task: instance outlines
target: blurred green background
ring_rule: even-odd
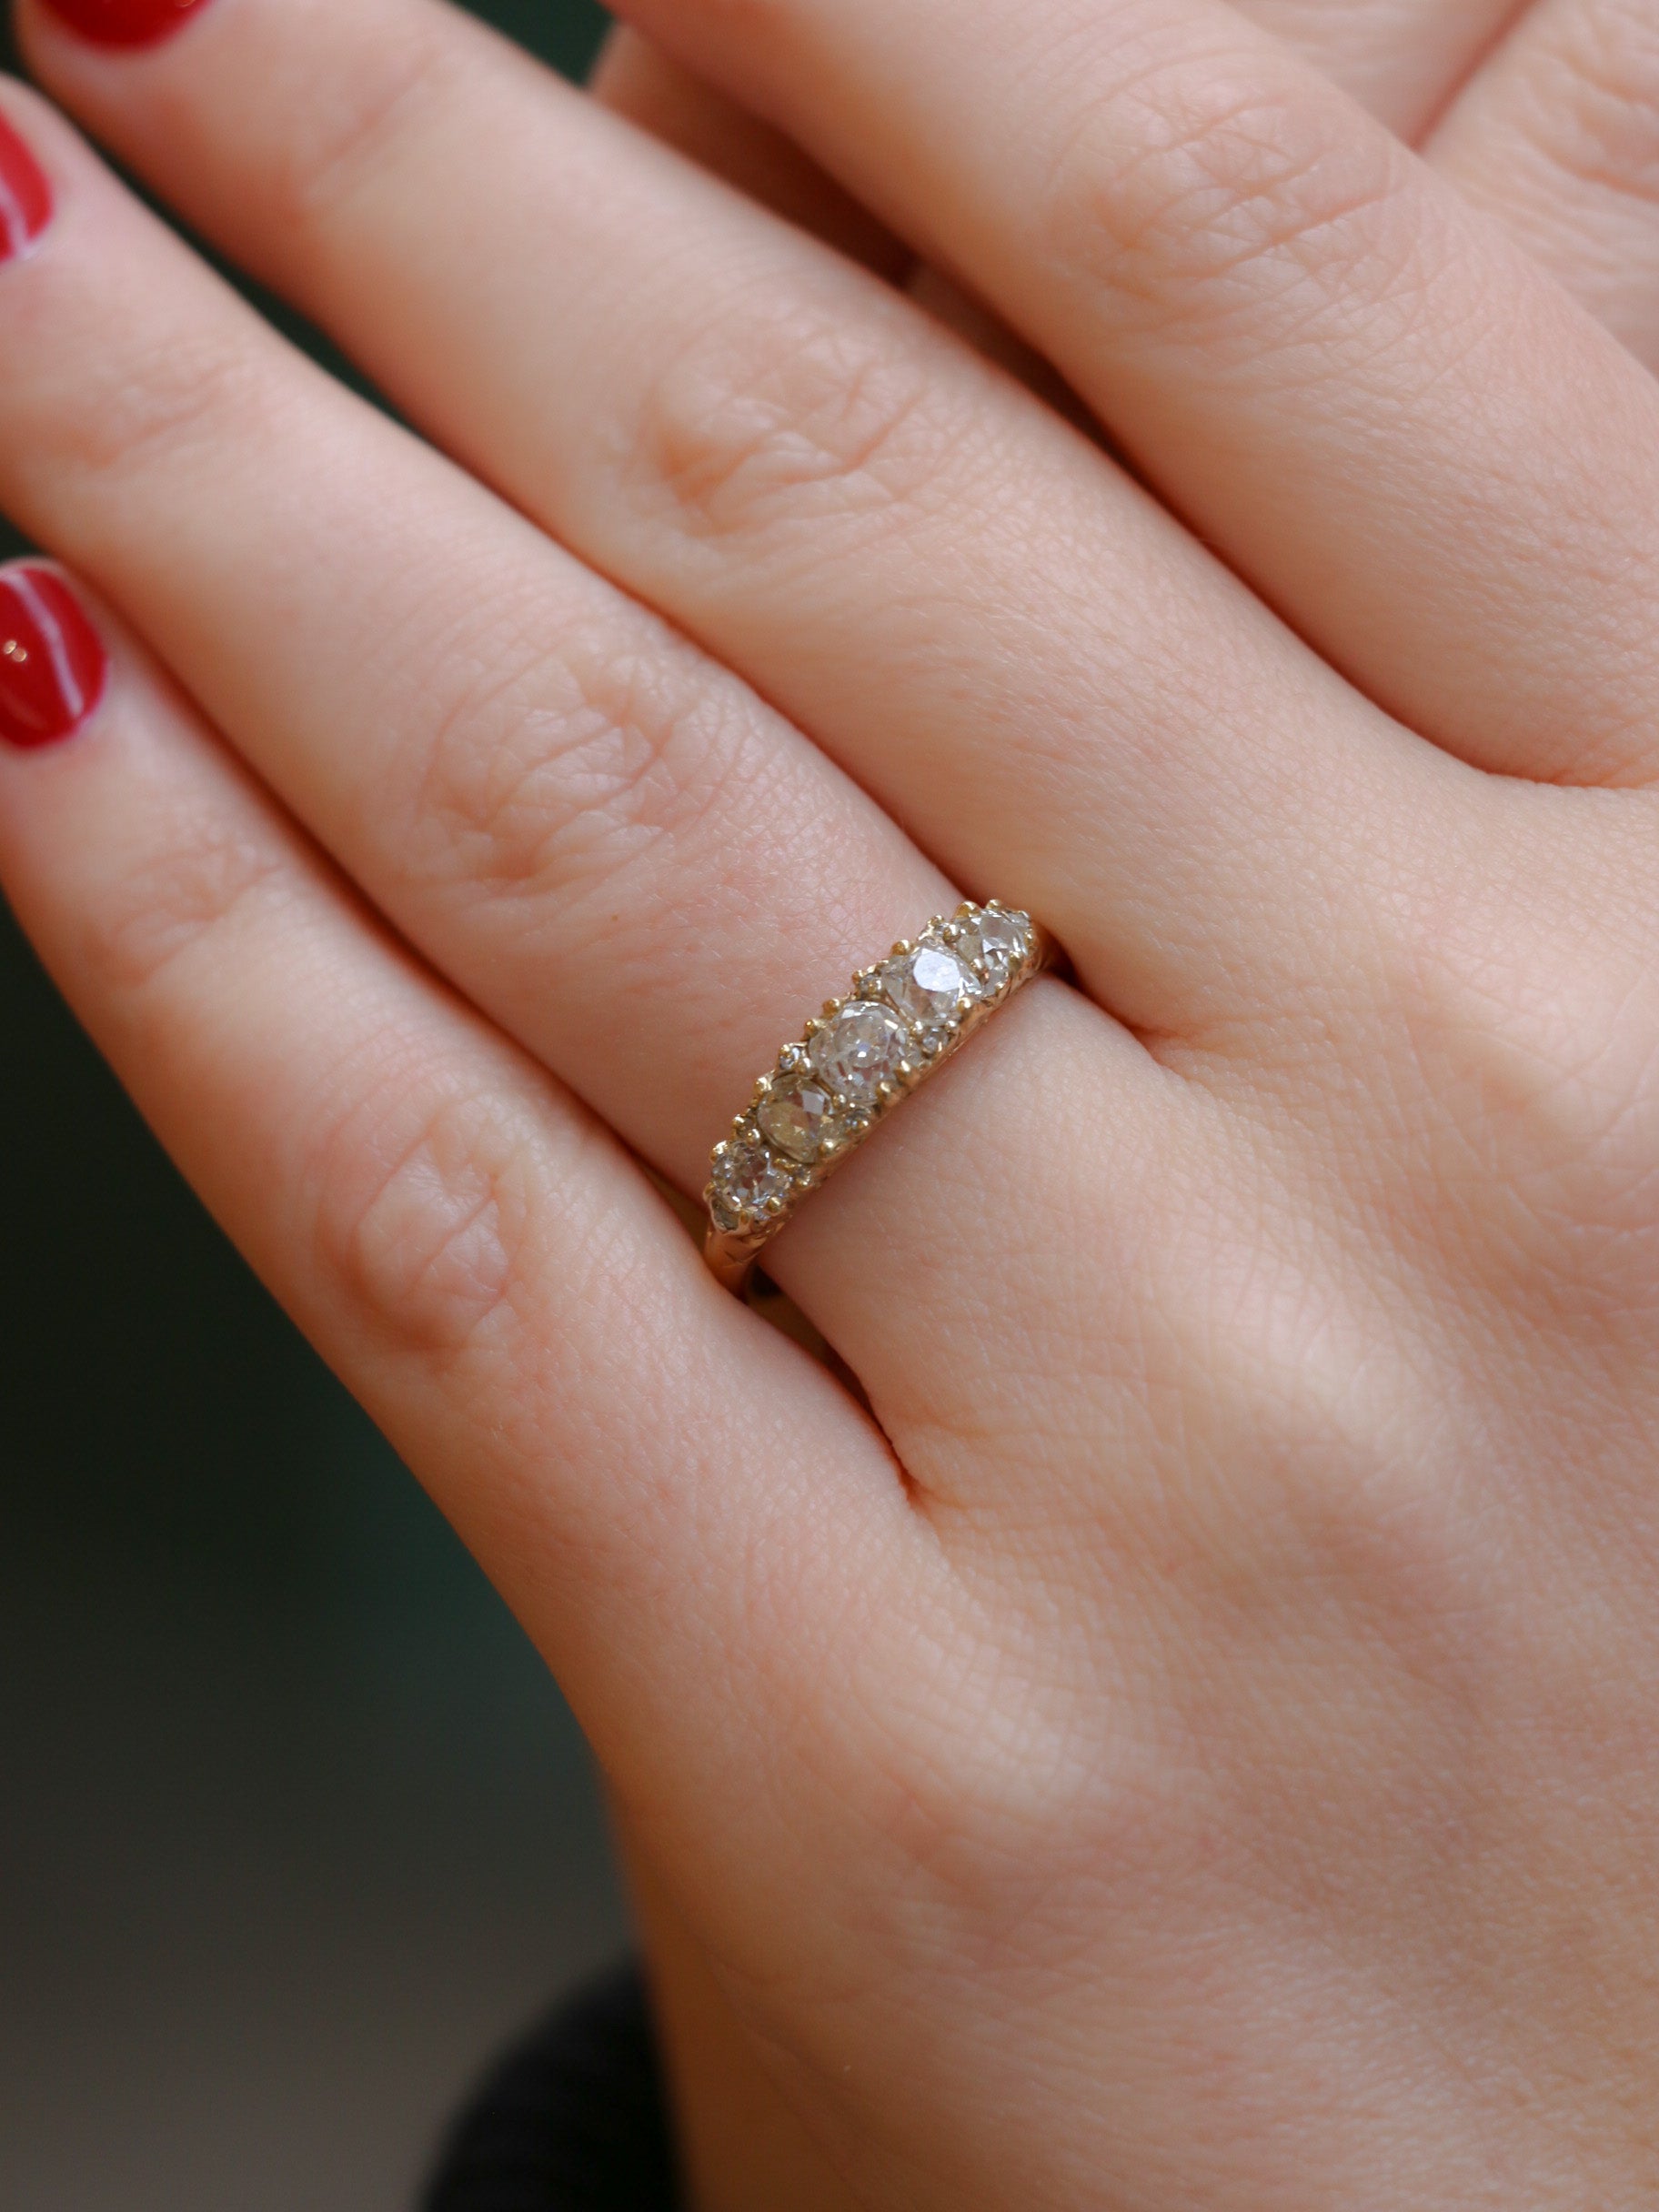
[[[408,2206],[437,2132],[491,2051],[571,1979],[620,1947],[624,1925],[592,1777],[574,1724],[520,1634],[422,1494],[195,1204],[0,911],[0,2207],[15,2212],[396,2212]],[[588,0],[480,0],[477,11],[573,75],[588,65],[604,21]]]

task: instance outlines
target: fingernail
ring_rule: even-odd
[[[49,182],[25,140],[4,116],[0,115],[0,260],[20,256],[45,227],[52,212],[52,196]]]
[[[45,0],[50,10],[81,37],[97,45],[113,47],[135,47],[154,45],[167,37],[205,5],[206,0]]]
[[[71,736],[98,705],[107,682],[107,651],[75,596],[59,576],[48,569],[23,566],[0,572],[0,740],[15,749],[37,749]]]

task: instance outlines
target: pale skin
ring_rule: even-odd
[[[304,367],[143,209],[44,100],[5,93],[57,197],[39,249],[0,274],[0,502],[85,584],[116,663],[97,715],[65,746],[0,759],[0,878],[51,970],[206,1201],[432,1489],[558,1672],[606,1771],[656,1931],[699,2212],[1637,2207],[1659,2187],[1659,236],[1652,31],[1627,5],[1261,6],[1259,24],[1208,0],[634,0],[661,47],[612,57],[608,96],[821,234],[816,241],[426,0],[219,0],[143,56],[92,52],[30,6],[25,43],[48,94],[221,246],[333,330],[429,444]],[[771,1266],[861,1380],[874,1414],[711,1282],[640,1163],[689,1191],[758,1071],[850,971],[965,891],[1029,906],[1065,944],[1075,980],[1035,983],[810,1201]],[[1030,382],[991,367],[916,301],[979,334]]]

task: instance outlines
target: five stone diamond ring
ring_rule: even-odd
[[[856,975],[848,998],[828,1002],[799,1041],[787,1045],[712,1156],[705,1259],[722,1284],[740,1294],[760,1248],[897,1102],[913,1090],[1023,984],[1052,960],[1051,941],[1030,916],[993,902],[962,905],[951,919],[935,918],[918,940],[899,942],[887,960]]]

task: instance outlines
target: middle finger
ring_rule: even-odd
[[[439,440],[596,564],[662,608],[809,729],[957,878],[1041,911],[1099,997],[1139,1029],[1196,1031],[1301,991],[1336,943],[1362,973],[1445,764],[1364,706],[1086,440],[880,285],[636,136],[457,15],[412,0],[360,0],[348,11],[297,0],[243,0],[137,60],[89,52],[31,13],[29,48],[49,80],[196,221],[327,326]]]

